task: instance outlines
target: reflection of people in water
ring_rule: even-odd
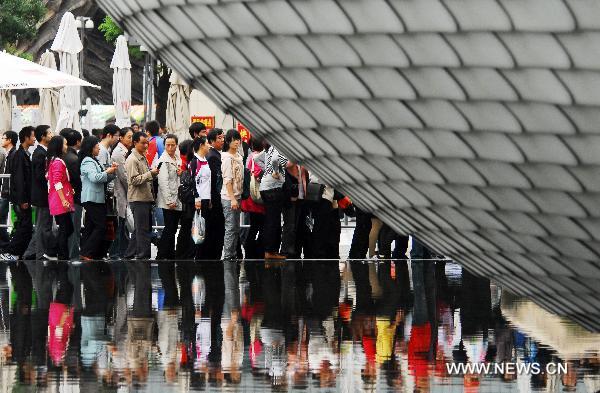
[[[239,384],[241,381],[241,368],[243,360],[243,351],[244,347],[243,338],[243,332],[240,315],[239,282],[239,274],[237,262],[231,261],[224,261],[224,286],[225,294],[223,312],[223,316],[221,322],[221,328],[223,335],[221,366],[224,374],[224,378],[227,383]]]
[[[179,359],[181,355],[180,350],[181,346],[179,340],[178,319],[180,312],[180,306],[175,274],[175,264],[172,262],[163,262],[158,265],[158,271],[161,282],[157,315],[158,338],[157,342],[160,360],[166,382],[171,383],[175,382],[179,371]]]

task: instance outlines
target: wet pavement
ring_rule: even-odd
[[[529,299],[519,298],[483,278],[472,275],[452,262],[400,260],[370,263],[360,261],[216,262],[96,262],[75,266],[63,263],[20,262],[0,269],[1,330],[0,335],[0,387],[2,392],[43,390],[60,392],[225,390],[234,391],[433,391],[440,392],[569,391],[596,392],[600,390],[600,335],[549,312]],[[451,369],[453,365],[486,365],[492,365],[492,370]]]

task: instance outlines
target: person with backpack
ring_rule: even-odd
[[[182,172],[180,167],[181,161],[176,153],[178,142],[178,138],[172,134],[168,134],[165,139],[165,150],[158,160],[157,168],[159,169],[158,178],[158,190],[156,204],[157,209],[162,209],[165,225],[158,246],[158,250],[156,259],[175,259],[175,238],[182,211],[182,203],[178,196],[178,190],[180,183],[180,176]]]

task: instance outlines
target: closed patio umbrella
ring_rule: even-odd
[[[63,16],[57,33],[51,47],[52,50],[58,53],[60,64],[60,70],[76,77],[79,77],[79,71],[78,54],[83,48],[77,30],[74,17],[72,13],[66,12]],[[58,130],[68,127],[80,130],[79,111],[81,106],[80,87],[64,87],[61,91],[59,100],[60,112],[56,128]]]
[[[190,94],[191,90],[188,84],[173,71],[170,80],[171,84],[168,93],[168,97],[166,115],[166,126],[170,131],[178,136],[180,140],[189,138],[188,128],[189,128],[191,121],[189,107]]]
[[[130,117],[131,95],[131,66],[129,58],[127,42],[125,37],[122,35],[117,38],[115,51],[110,66],[113,70],[113,84],[112,88],[113,102],[115,109],[115,113],[116,125],[120,127],[127,127],[131,125]]]
[[[12,98],[10,90],[0,90],[0,133],[11,129],[12,121]]]
[[[49,88],[39,89],[40,101],[39,102],[40,124],[47,124],[53,129],[55,129],[58,121],[59,113],[59,92],[57,89]],[[55,70],[57,69],[57,67],[54,53],[47,51],[40,58],[39,64],[45,67]]]

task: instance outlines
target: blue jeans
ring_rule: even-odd
[[[225,223],[224,252],[223,258],[226,260],[236,259],[237,255],[237,246],[239,241],[240,231],[240,209],[236,210],[231,210],[231,201],[222,199],[223,213]],[[239,206],[240,201],[238,201]]]

